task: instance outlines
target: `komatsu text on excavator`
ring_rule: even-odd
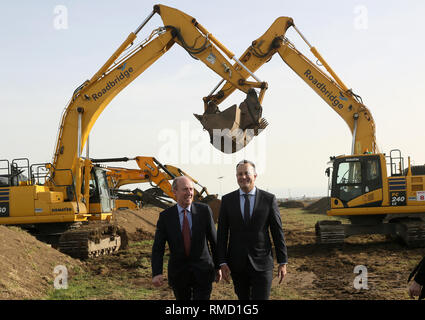
[[[388,155],[380,152],[376,143],[375,132],[375,123],[370,111],[363,103],[361,98],[345,85],[319,53],[316,48],[312,47],[295,25],[291,17],[279,17],[260,38],[256,39],[242,55],[240,59],[250,71],[254,72],[277,53],[288,66],[336,112],[347,124],[352,134],[352,142],[351,155],[331,157],[333,171],[327,169],[327,173],[330,178],[330,208],[327,215],[348,218],[351,224],[343,224],[339,221],[322,221],[316,224],[317,241],[321,243],[342,243],[347,236],[361,234],[384,234],[400,238],[409,246],[425,246],[425,166],[412,166],[409,156],[407,166],[399,150],[391,150]],[[225,83],[218,92],[214,94],[223,81],[204,99],[205,105],[205,113],[197,116],[214,141],[214,129],[229,130],[231,136],[234,129],[236,135],[242,134],[246,127],[253,128],[257,122],[239,124],[239,115],[233,110],[220,111],[217,106],[236,89],[230,82]],[[311,51],[328,73],[313,63],[294,46],[284,34],[292,26],[309,47]],[[247,79],[250,75],[244,70],[240,70]],[[253,115],[252,120],[262,115],[258,113]]]
[[[220,76],[240,90],[248,94],[249,98],[241,104],[250,109],[262,109],[260,104],[268,84],[260,81],[247,83],[241,73],[239,67],[253,75],[241,62],[194,18],[176,9],[162,5],[155,5],[152,12],[135,31],[130,33],[127,38],[97,72],[75,90],[68,105],[65,109],[61,119],[52,163],[32,164],[26,159],[0,160],[0,224],[26,225],[35,228],[40,235],[58,238],[58,248],[63,252],[75,257],[85,258],[117,251],[125,240],[125,235],[112,221],[111,197],[108,186],[105,169],[92,163],[88,155],[83,158],[82,153],[92,127],[102,112],[113,98],[171,48],[176,43],[183,47],[192,57],[201,61]],[[139,43],[134,43],[139,32],[156,13],[161,17],[164,25],[152,31],[149,37]],[[226,57],[236,61],[237,69]],[[258,98],[255,89],[259,90]]]

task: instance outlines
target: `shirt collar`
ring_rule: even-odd
[[[184,209],[189,213],[191,213],[191,205],[190,205],[186,208],[181,207],[178,203],[177,206],[179,215],[180,214],[180,212],[181,214]]]
[[[256,192],[256,188],[254,185],[254,188],[247,194],[255,196]],[[245,193],[243,190],[239,189],[239,192],[240,196],[243,196]]]

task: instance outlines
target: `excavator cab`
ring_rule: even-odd
[[[361,156],[357,156],[343,157],[335,159],[333,169],[332,185],[331,196],[333,200],[333,205],[338,205],[340,201],[345,206],[350,207],[350,201],[354,200],[359,197],[365,194],[369,194],[372,201],[372,192],[376,190],[382,189],[382,178],[380,158],[378,155],[363,155]],[[380,205],[382,202],[382,191],[378,198],[375,194],[373,198],[380,203],[372,202],[366,205]]]
[[[92,174],[90,183],[90,187],[92,187],[90,198],[90,207],[94,206],[99,207],[98,210],[93,210],[93,208],[90,208],[90,212],[97,211],[100,213],[105,213],[112,212],[112,203],[111,196],[108,185],[107,180],[106,171],[102,168],[94,166],[92,170]]]
[[[205,111],[203,115],[194,114],[196,118],[200,121],[204,129],[207,130],[210,136],[210,143],[217,149],[224,153],[229,154],[234,153],[242,149],[269,124],[262,116],[262,107],[255,89],[250,89],[245,100],[238,106],[234,105],[221,112],[213,100],[205,100]]]
[[[107,175],[105,169],[99,166],[94,165],[91,169],[89,183],[88,182],[89,194],[89,212],[96,214],[102,213],[107,214],[112,212],[113,202],[111,193],[108,184]],[[81,188],[81,193],[84,194],[85,186],[85,180],[83,177],[83,182]]]

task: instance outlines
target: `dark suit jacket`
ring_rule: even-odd
[[[153,277],[163,273],[163,259],[165,248],[165,244],[167,241],[170,251],[170,258],[168,264],[168,282],[172,286],[184,283],[187,277],[181,277],[189,270],[193,271],[195,277],[199,283],[206,283],[214,281],[215,275],[215,266],[213,257],[216,257],[216,228],[212,216],[212,212],[208,205],[201,203],[192,203],[191,207],[192,219],[192,228],[191,249],[190,254],[187,258],[184,251],[184,243],[178,214],[177,205],[171,207],[161,212],[158,220],[152,252],[152,273]],[[210,253],[207,241],[208,241],[212,255]]]
[[[256,271],[265,271],[273,269],[273,257],[271,241],[269,235],[270,230],[275,247],[277,263],[287,263],[287,252],[280,215],[275,196],[272,194],[257,188],[255,203],[252,215],[248,225],[244,222],[240,206],[240,198],[239,189],[222,197],[220,212],[218,223],[217,244],[218,264],[227,263],[231,271],[245,271],[247,258],[249,260]]]
[[[410,277],[415,276],[414,279],[419,285],[425,285],[425,257],[424,257],[415,268]],[[422,290],[424,290],[423,288]]]

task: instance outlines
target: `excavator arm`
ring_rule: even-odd
[[[118,167],[105,167],[108,171],[107,176],[108,176],[111,188],[116,189],[127,184],[144,183],[148,182],[153,186],[159,187],[167,196],[173,199],[175,198],[170,181],[180,176],[185,176],[192,180],[193,183],[201,187],[201,191],[194,189],[194,201],[201,201],[206,197],[211,196],[206,187],[202,186],[198,181],[179,168],[172,165],[164,165],[155,158],[138,156],[134,158],[97,159],[91,159],[95,163],[100,163],[118,161],[125,161],[135,160],[139,167],[139,169],[133,169]]]
[[[223,46],[220,42],[192,17],[176,9],[161,5],[155,5],[153,11],[141,25],[133,32],[129,36],[93,77],[85,82],[75,90],[70,102],[63,113],[59,129],[51,170],[51,178],[48,183],[52,186],[70,186],[75,184],[76,195],[77,199],[81,198],[81,187],[84,168],[87,173],[90,168],[90,162],[81,158],[81,153],[87,141],[90,132],[94,124],[102,112],[113,98],[136,78],[148,68],[176,43],[183,47],[192,57],[200,60],[221,77],[245,93],[250,93],[250,101],[254,101],[255,108],[261,109],[260,102],[267,87],[266,83],[258,81],[253,83],[245,83],[241,74],[224,55],[236,61],[236,65],[241,66],[234,54]],[[140,44],[136,45],[134,43],[137,34],[155,14],[159,14],[165,25],[153,31],[149,38]],[[254,88],[260,88],[259,100],[253,93]]]
[[[199,191],[195,190],[194,197],[196,202],[196,199],[201,200],[210,196],[212,196],[208,191],[206,187],[201,185],[198,181],[185,172],[179,168],[171,165],[164,165],[164,166],[168,171],[169,172],[174,175],[174,177],[182,176],[186,176],[187,177],[193,181],[193,183],[201,187],[201,191]]]
[[[146,157],[138,156],[134,158],[126,158],[91,159],[92,162],[98,164],[110,162],[125,162],[133,160],[138,164],[139,169],[133,169],[118,167],[106,166],[107,172],[108,183],[111,189],[115,191],[121,187],[128,184],[145,183],[149,182],[152,187],[161,189],[164,197],[175,200],[175,196],[172,190],[172,184],[169,182],[179,176],[185,176],[192,180],[194,184],[198,185],[201,189],[194,188],[194,201],[207,203],[212,208],[214,219],[217,221],[221,202],[216,195],[210,194],[206,187],[202,186],[198,181],[179,168],[171,165],[164,165],[153,157]]]
[[[375,133],[375,124],[372,115],[366,106],[362,104],[361,99],[348,89],[314,47],[313,48],[295,26],[292,18],[286,17],[279,17],[261,37],[252,42],[251,46],[240,56],[240,61],[253,72],[269,61],[277,53],[288,66],[303,80],[346,122],[353,136],[352,154],[362,154],[366,152],[377,152]],[[299,51],[295,47],[285,36],[286,32],[292,25],[309,46],[311,51],[326,69],[330,75],[327,74]],[[212,93],[203,99],[207,105],[217,105],[224,101],[236,89],[230,82],[226,82],[216,94]],[[215,118],[219,115],[206,112],[201,117],[205,129],[212,133],[208,124],[211,117]],[[250,75],[243,70],[240,71],[247,79]]]
[[[405,172],[400,150],[391,150],[389,157],[378,150],[375,135],[375,122],[369,110],[362,102],[361,98],[344,84],[315,48],[311,46],[294,24],[291,18],[279,17],[263,36],[253,42],[240,58],[244,65],[254,72],[276,54],[345,121],[352,134],[352,155],[346,156],[332,157],[333,169],[328,215],[347,218],[351,222],[347,224],[333,220],[318,221],[315,226],[317,243],[343,243],[345,238],[353,235],[374,234],[384,234],[396,238],[400,238],[410,247],[425,247],[424,206],[416,200],[424,188],[423,184],[415,186],[414,181],[423,181],[424,166],[416,166],[414,175],[410,162]],[[309,47],[311,52],[324,68],[320,68],[295,48],[285,35],[288,27],[293,27]],[[235,90],[231,83],[225,83],[218,92],[214,94],[215,90],[203,99],[207,105],[218,105]],[[207,124],[210,116],[217,118],[217,114],[210,115],[209,109],[201,116],[202,122]],[[386,175],[388,164],[390,169],[390,176]]]
[[[106,166],[107,174],[111,189],[117,189],[126,184],[144,183],[148,182],[158,187],[169,197],[174,199],[174,195],[172,191],[172,187],[169,180],[173,180],[176,176],[171,173],[157,160],[153,157],[143,157],[139,156],[134,158],[120,158],[98,159],[92,159],[92,162],[96,163],[117,162],[125,162],[135,160],[140,169],[133,169],[118,167]]]

